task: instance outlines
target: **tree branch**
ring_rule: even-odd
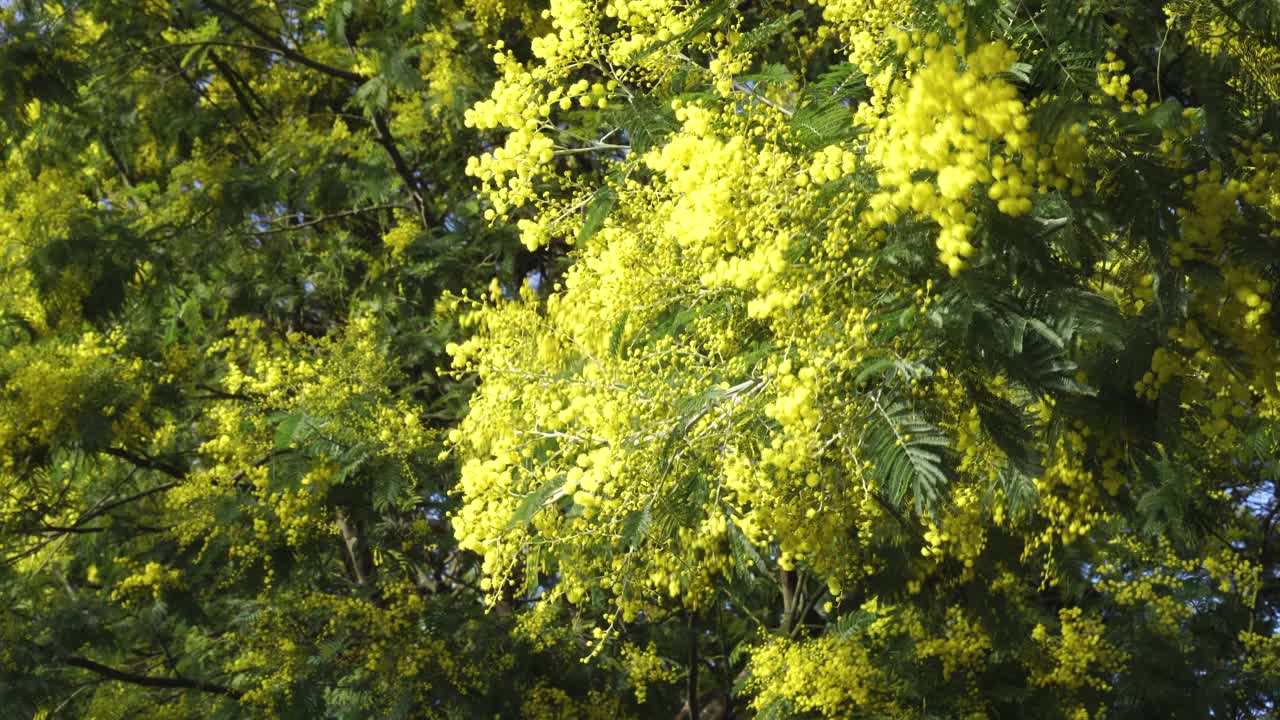
[[[238,103],[250,120],[256,124],[259,120],[259,116],[245,90],[252,90],[241,76],[237,73],[214,52],[210,49],[208,56],[211,62],[225,78]]]
[[[331,76],[357,83],[363,83],[370,79],[363,75],[329,65],[314,60],[287,46],[278,37],[258,26],[237,11],[215,0],[206,0],[206,6],[231,20],[262,40],[270,48],[288,59]],[[433,227],[437,224],[428,211],[418,182],[399,150],[383,113],[374,114],[374,125],[378,134],[377,141],[388,154],[395,168],[413,199],[425,228]]]
[[[104,453],[126,461],[140,468],[157,471],[179,480],[186,479],[186,473],[181,469],[154,459],[138,455],[122,448],[109,448],[102,450]]]
[[[194,92],[219,111],[223,111],[221,105],[209,95],[196,79],[188,75],[180,63],[174,62],[172,66],[176,75],[181,78]],[[253,143],[245,133],[244,129],[238,124],[234,124],[233,128],[249,155],[257,162],[261,161],[261,155],[257,150]]]
[[[117,150],[107,134],[103,133],[104,146],[108,155],[127,187],[132,188],[134,185],[134,181],[122,157]]]
[[[205,391],[208,394],[204,396],[193,396],[197,399],[220,399],[246,401],[252,401],[258,398],[243,394],[228,392],[206,384],[195,384],[196,389]]]
[[[77,520],[76,525],[78,526],[115,508],[176,487],[178,483],[172,482],[160,485],[108,503],[99,507]]]
[[[372,558],[360,535],[358,527],[347,516],[345,510],[339,509],[335,521],[344,542],[356,581],[358,585],[366,585],[373,571],[373,565]]]
[[[361,74],[335,67],[312,59],[284,45],[279,38],[264,30],[235,10],[214,0],[206,0],[205,4],[214,11],[226,17],[252,34],[258,37],[283,56],[300,64],[328,75],[351,82],[362,83],[369,79]]]
[[[400,209],[408,209],[409,206],[398,203],[391,203],[351,209],[320,216],[311,217],[304,221],[292,224],[270,227],[261,230],[255,229],[249,229],[244,232],[248,235],[262,235],[299,230],[323,223],[337,220],[343,218],[378,211]]]
[[[699,704],[698,675],[699,656],[698,651],[698,630],[693,611],[686,610],[688,617],[689,642],[688,657],[687,700],[690,720],[698,720],[701,715]]]
[[[783,632],[789,632],[792,627],[796,605],[796,572],[779,567],[779,584],[782,592],[783,606],[780,625]]]
[[[237,699],[241,697],[242,693],[222,685],[180,677],[163,677],[144,675],[116,669],[79,656],[65,656],[61,658],[63,664],[87,670],[107,678],[131,684],[148,687],[193,690],[222,695]]]
[[[63,526],[59,525],[43,524],[40,527],[29,531],[19,531],[25,534],[91,534],[108,530],[109,528],[100,526],[90,527],[82,527],[78,525]]]
[[[378,134],[377,141],[384,149],[390,158],[397,173],[401,178],[410,194],[415,206],[419,212],[424,228],[432,228],[436,223],[429,214],[416,177],[399,151],[384,114],[378,113],[373,116],[374,126]]]

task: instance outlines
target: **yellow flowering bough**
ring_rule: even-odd
[[[1272,309],[1279,224],[1275,99],[1242,48],[1274,47],[1276,22],[1255,2],[1233,19],[1220,4],[961,2],[678,3],[553,1],[527,36],[493,44],[500,79],[466,118],[495,144],[469,161],[492,221],[514,224],[539,266],[525,278],[452,299],[469,339],[449,347],[455,374],[479,379],[467,416],[450,438],[463,464],[453,528],[461,546],[480,554],[490,604],[528,597],[539,623],[584,623],[589,663],[649,641],[685,669],[675,693],[693,707],[733,693],[739,707],[768,715],[1032,717],[1238,713],[1273,702],[1275,609],[1277,348]],[[1250,29],[1238,40],[1215,42],[1205,33],[1234,23]]]
[[[1277,297],[1280,276],[1279,21],[1273,0],[545,0],[199,0],[0,0],[0,707],[17,717],[184,718],[1262,717],[1280,704]]]
[[[498,28],[480,29],[462,4],[428,2],[26,0],[0,3],[0,705],[3,718],[223,718],[626,717],[625,680],[588,674],[572,637],[518,638],[514,612],[483,614],[475,560],[457,547],[447,523],[455,466],[437,459],[464,403],[463,388],[435,374],[454,326],[430,317],[441,290],[483,285],[519,245],[513,232],[487,227],[465,171],[466,151],[481,142],[464,124],[466,107],[494,79],[485,63]]]

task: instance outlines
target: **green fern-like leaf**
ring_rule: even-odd
[[[507,530],[526,525],[533,519],[537,512],[561,496],[566,477],[563,473],[547,481],[533,491],[522,497],[507,525]]]
[[[859,634],[864,630],[876,619],[876,615],[865,610],[857,610],[842,616],[828,627],[828,633],[843,637],[851,637]]]
[[[633,511],[624,518],[621,524],[621,538],[623,547],[634,548],[641,545],[652,522],[652,508],[647,506],[641,509]]]
[[[1006,455],[1011,471],[1022,477],[1037,477],[1043,472],[1042,461],[1032,434],[1028,429],[1031,425],[1029,414],[1009,400],[998,396],[978,385],[972,385],[967,388],[976,405],[983,428],[995,443]]]
[[[794,113],[791,122],[797,133],[797,137],[805,147],[816,149],[849,138],[854,132],[853,111],[841,101],[827,101],[803,106]]]
[[[744,34],[739,45],[739,51],[749,52],[763,46],[804,16],[804,12],[798,10],[786,15],[768,21]]]
[[[611,187],[605,187],[598,190],[587,206],[584,216],[583,222],[578,235],[578,244],[584,243],[603,227],[605,220],[615,205],[617,198],[616,192]]]
[[[818,76],[818,78],[806,88],[806,95],[813,100],[851,100],[864,97],[868,91],[865,82],[865,76],[857,65],[853,63],[842,63],[833,66]]]
[[[995,484],[1003,493],[1005,500],[1006,514],[1015,521],[1022,518],[1034,508],[1038,494],[1034,481],[1034,477],[1021,471],[1017,465],[1011,464],[1001,469],[997,476]]]
[[[1196,476],[1162,453],[1156,457],[1149,458],[1142,464],[1153,486],[1138,499],[1137,509],[1144,522],[1143,532],[1152,537],[1163,537],[1186,542],[1190,537],[1185,521],[1186,512],[1190,504],[1191,490],[1190,484]]]
[[[618,106],[602,113],[602,119],[605,123],[622,131],[622,137],[630,147],[633,153],[642,153],[661,142],[679,126],[669,103],[659,102],[650,96],[641,96],[629,102]]]
[[[1066,335],[1071,329],[1062,326],[1052,327],[1040,320],[1027,325],[1037,330],[1025,339],[1022,352],[1016,357],[1020,362],[1009,363],[1009,368],[1014,376],[1021,380],[1034,391],[1041,393],[1052,392],[1086,395],[1092,391],[1080,384],[1074,376],[1078,366],[1067,356]]]
[[[727,525],[728,546],[733,560],[733,568],[736,574],[740,579],[749,580],[753,577],[753,572],[756,576],[768,574],[768,569],[764,560],[757,549],[745,535],[736,523],[730,522]]]
[[[630,60],[635,64],[672,44],[678,45],[695,38],[711,29],[731,10],[737,6],[737,1],[720,0],[713,3],[702,12],[685,31],[668,39],[656,42],[643,49]]]
[[[744,83],[750,83],[752,87],[783,85],[794,78],[791,72],[785,65],[778,63],[773,63],[764,66],[757,72],[745,75],[739,79]]]
[[[889,502],[899,507],[910,494],[918,514],[931,513],[937,508],[945,490],[948,480],[944,467],[944,453],[950,444],[945,435],[915,411],[904,401],[896,397],[878,398],[872,396],[870,419],[872,426],[864,449],[869,452],[883,490]]]

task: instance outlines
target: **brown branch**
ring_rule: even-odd
[[[195,384],[196,389],[205,391],[209,395],[205,396],[193,396],[197,399],[221,399],[247,401],[252,401],[258,398],[248,395],[228,392],[206,384]]]
[[[779,583],[782,593],[783,606],[780,625],[782,630],[786,632],[791,630],[795,611],[797,603],[796,598],[796,575],[795,571],[779,568]]]
[[[791,631],[791,637],[796,638],[801,630],[806,627],[807,620],[813,613],[824,594],[820,586],[811,596],[806,599],[801,610],[797,616],[799,620],[793,627]]]
[[[265,465],[276,457],[282,455],[291,454],[294,450],[291,448],[284,448],[271,451],[260,459],[254,462],[251,468],[257,468]],[[232,483],[238,485],[247,476],[248,469],[239,471],[232,476]]]
[[[175,42],[149,47],[139,50],[139,55],[145,57],[165,50],[204,47],[219,47],[246,50],[284,58],[288,58],[286,52],[276,47],[224,40],[203,40],[205,41]]]
[[[373,116],[374,126],[378,134],[377,141],[384,149],[390,158],[397,173],[401,178],[407,189],[419,213],[424,228],[430,228],[435,226],[435,221],[429,214],[417,180],[407,163],[399,151],[384,114],[378,113]]]
[[[282,56],[303,65],[334,77],[361,84],[370,79],[361,74],[328,65],[312,59],[287,46],[276,36],[260,27],[234,9],[215,0],[206,0],[206,5],[211,9],[225,16],[259,38]],[[377,141],[386,151],[412,198],[425,228],[433,227],[436,223],[428,211],[420,186],[398,148],[388,125],[385,114],[377,113],[373,119],[378,134]]]
[[[175,76],[179,77],[198,95],[220,112],[225,112],[220,104],[209,95],[193,77],[189,76],[181,64],[174,62],[172,66],[175,72]],[[253,143],[245,133],[244,129],[238,124],[233,124],[233,129],[248,153],[256,162],[260,162],[262,158]]]
[[[155,459],[138,455],[122,448],[114,448],[110,447],[101,451],[105,453],[126,461],[142,469],[155,470],[178,480],[186,479],[186,472],[181,469]]]
[[[173,482],[160,485],[134,494],[103,505],[97,508],[83,516],[76,521],[77,526],[94,518],[98,517],[115,508],[176,487],[178,483]]]
[[[348,518],[344,510],[338,509],[335,522],[341,534],[351,565],[356,582],[360,585],[366,585],[373,571],[372,557],[360,536],[358,527]]]
[[[298,223],[276,227],[271,227],[262,230],[250,229],[244,232],[248,235],[263,235],[297,230],[347,217],[376,211],[400,209],[407,209],[408,206],[398,203],[391,203],[351,209],[326,215],[313,217]]]
[[[144,675],[113,668],[79,656],[63,656],[60,661],[66,665],[81,668],[113,680],[146,687],[192,690],[227,696],[236,699],[241,697],[242,693],[226,686],[187,678],[181,676],[167,677]]]
[[[82,515],[70,526],[43,525],[36,532],[45,537],[32,546],[21,552],[3,559],[0,565],[8,565],[37,553],[63,536],[69,534],[86,534],[108,530],[106,527],[83,527],[84,524],[120,506],[175,487],[177,482],[164,484],[94,508]],[[146,532],[162,532],[166,530],[132,523],[133,528]]]
[[[145,490],[130,496],[94,507],[76,520],[71,527],[77,528],[97,517],[117,507],[175,487],[178,483],[174,482],[165,484]],[[59,528],[54,536],[43,538],[27,549],[0,560],[0,565],[9,565],[39,552],[53,542],[72,531]]]
[[[104,146],[110,159],[122,178],[126,186],[132,188],[134,185],[134,181],[122,157],[108,136],[104,132],[103,136]]]
[[[312,59],[295,50],[288,47],[277,37],[263,29],[235,10],[214,0],[206,0],[206,4],[209,8],[226,17],[252,34],[258,37],[283,56],[300,64],[328,75],[352,82],[362,83],[369,79],[364,75],[332,66]]]
[[[697,626],[693,612],[686,609],[688,616],[689,645],[688,654],[687,700],[690,720],[697,720],[702,716],[699,704],[698,677],[698,667],[699,663]]]
[[[245,91],[251,89],[241,76],[237,73],[214,52],[210,49],[208,56],[215,68],[224,76],[238,103],[250,120],[255,123],[259,122],[259,117]]]
[[[111,528],[101,526],[87,527],[80,527],[79,525],[63,526],[47,524],[42,524],[39,528],[32,531],[20,531],[26,534],[89,534],[106,531]]]
[[[78,524],[66,526],[42,524],[39,528],[31,532],[42,534],[90,534],[109,531],[117,526],[101,526],[83,527]],[[151,526],[127,521],[120,521],[120,527],[143,533],[156,533],[165,532],[171,529]]]

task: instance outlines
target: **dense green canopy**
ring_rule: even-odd
[[[11,3],[0,15],[2,111],[0,355],[0,704],[6,717],[385,717],[517,715],[530,698],[585,700],[605,682],[589,677],[571,645],[536,646],[511,637],[512,609],[487,614],[474,589],[471,558],[458,551],[447,526],[455,468],[440,459],[442,433],[463,408],[465,386],[436,374],[453,323],[432,314],[440,294],[516,273],[515,235],[485,223],[464,169],[467,149],[482,141],[462,127],[462,112],[489,86],[487,37],[456,6],[417,3],[144,3],[128,2]]]
[[[486,0],[17,0],[0,3],[0,711],[22,718],[615,718],[622,717],[1033,718],[1268,717],[1280,700],[1280,133],[1280,8],[1268,0],[723,0],[554,0],[525,4]]]

